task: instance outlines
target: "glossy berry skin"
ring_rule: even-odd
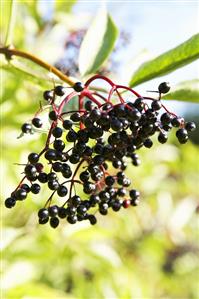
[[[59,224],[59,218],[57,217],[52,217],[50,220],[50,225],[52,228],[56,228]]]
[[[71,120],[64,120],[63,123],[63,128],[67,130],[70,130],[73,124]]]
[[[87,219],[89,220],[91,225],[95,225],[97,223],[97,219],[96,219],[95,215],[88,215]]]
[[[168,82],[162,82],[158,87],[159,93],[163,93],[164,94],[169,92],[170,88],[170,86]]]
[[[40,174],[39,172],[38,179],[40,183],[46,183],[48,181],[48,177],[46,173],[42,172]]]
[[[138,191],[134,189],[130,190],[129,194],[132,200],[134,200],[140,197],[140,195],[139,191]]]
[[[32,128],[31,124],[27,123],[24,123],[21,128],[22,132],[26,134],[31,133],[32,129]]]
[[[65,94],[65,90],[64,92],[65,88],[62,86],[59,85],[55,87],[54,91],[57,96],[63,96]]]
[[[52,131],[52,135],[56,138],[60,138],[62,136],[62,132],[63,132],[61,128],[57,127],[55,127]]]
[[[167,142],[168,136],[167,137],[166,133],[164,133],[160,132],[158,136],[158,141],[163,144]]]
[[[73,215],[71,215],[67,217],[67,221],[71,224],[75,224],[77,221],[77,216]]]
[[[180,128],[182,129],[177,130],[176,132],[176,136],[179,138],[183,138],[187,136],[188,134],[186,129]]]
[[[56,121],[58,117],[55,111],[50,111],[49,114],[49,119],[53,121]]]
[[[50,172],[47,176],[48,181],[53,181],[57,179],[57,176],[55,172]]]
[[[15,206],[16,202],[16,200],[14,198],[10,197],[5,200],[5,204],[6,208],[11,208]]]
[[[45,219],[49,217],[49,214],[48,209],[44,208],[43,208],[39,210],[38,213],[38,217],[42,219]]]
[[[84,85],[80,82],[76,82],[73,87],[73,88],[76,92],[80,92],[83,91],[84,87]]]
[[[79,206],[81,202],[81,198],[78,196],[76,195],[72,197],[71,200],[72,205],[75,207]]]
[[[28,176],[32,176],[33,175],[34,176],[35,175],[37,171],[36,167],[32,164],[27,164],[24,170],[25,174]]]
[[[56,139],[53,144],[54,149],[58,150],[59,151],[63,151],[63,150],[65,147],[65,142],[64,144],[63,140],[59,139]]]
[[[52,206],[48,208],[49,216],[51,217],[55,217],[58,213],[59,209],[58,206],[54,205],[55,206]]]
[[[171,117],[169,113],[163,113],[161,116],[160,121],[161,119],[162,124],[166,124],[166,125],[170,123],[172,118]]]
[[[32,121],[33,126],[37,128],[41,128],[42,126],[42,122],[40,118],[33,118]]]
[[[27,193],[30,192],[30,187],[26,184],[22,184],[21,183],[20,188],[25,190]]]
[[[27,197],[27,193],[25,189],[20,188],[15,192],[15,196],[17,200],[23,200]]]
[[[152,140],[148,138],[148,139],[145,140],[144,143],[143,143],[146,148],[150,148],[154,145],[153,144]]]
[[[151,108],[155,111],[157,111],[161,109],[162,105],[160,101],[158,100],[154,100],[151,105]]]
[[[174,117],[171,121],[172,126],[175,127],[179,127],[180,126],[182,122],[182,118],[176,117]]]
[[[69,190],[65,187],[66,186],[60,185],[57,190],[57,192],[58,196],[63,197],[67,195],[68,191]]]
[[[57,190],[59,188],[59,184],[58,181],[54,180],[50,181],[48,183],[48,188],[51,190]]]
[[[39,160],[39,155],[36,153],[30,153],[28,156],[28,161],[33,164],[38,162]]]
[[[59,207],[58,214],[59,217],[62,218],[66,218],[67,214],[67,209],[63,207]]]
[[[49,101],[53,99],[53,95],[52,91],[48,90],[46,91],[44,91],[43,96],[43,98],[47,101]]]
[[[43,224],[41,225],[48,223],[49,219],[49,217],[45,218],[39,218],[39,224]]]
[[[185,124],[185,128],[186,130],[191,132],[195,130],[196,128],[196,124],[193,122],[188,122]]]
[[[56,154],[55,150],[51,149],[48,149],[45,153],[45,158],[50,161],[57,159],[56,158]]]
[[[34,194],[38,194],[39,193],[41,189],[40,185],[35,183],[34,185],[33,183],[30,189],[30,191]]]

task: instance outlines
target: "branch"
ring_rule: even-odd
[[[5,55],[6,59],[9,60],[14,56],[22,57],[33,62],[56,75],[58,77],[63,81],[67,83],[68,85],[73,86],[74,86],[75,82],[67,76],[65,75],[61,72],[55,67],[47,63],[35,56],[26,52],[15,49],[12,49],[8,47],[0,47],[0,53]]]

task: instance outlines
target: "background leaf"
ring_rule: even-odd
[[[16,4],[17,3],[12,0],[9,0],[5,1],[1,1],[0,6],[1,12],[3,12],[3,14],[1,18],[0,19],[0,28],[2,33],[1,38],[1,44],[3,44],[8,45],[12,43],[12,39],[14,26],[14,21],[15,17],[14,16],[14,12]]]
[[[176,86],[176,88],[171,92],[167,94],[162,97],[164,99],[169,99],[183,101],[190,102],[194,102],[199,103],[199,80],[195,79],[197,80],[191,80],[183,82],[182,82]]]
[[[112,19],[105,9],[101,9],[98,13],[86,34],[81,46],[80,50],[79,59],[79,68],[82,75],[90,74],[96,71],[108,57],[111,52],[113,48],[118,35],[118,31]]]
[[[58,0],[56,1],[55,2],[55,7],[56,11],[64,12],[67,13],[65,12],[70,12],[70,11],[75,3],[77,2],[77,0],[63,1]]]
[[[190,63],[198,58],[199,58],[199,34],[196,34],[186,41],[178,46],[166,52],[154,59],[144,63],[140,67],[137,71],[133,74],[129,84],[131,86],[135,86],[139,84],[152,79],[156,77],[164,75],[173,71],[185,65]]]

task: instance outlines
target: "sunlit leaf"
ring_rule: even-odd
[[[24,3],[27,7],[29,11],[30,15],[32,15],[32,16],[37,23],[37,25],[41,28],[44,24],[44,20],[43,20],[38,8],[38,2],[39,2],[38,0],[30,1],[26,0],[25,2],[24,0]]]
[[[70,12],[70,11],[75,3],[77,2],[77,0],[65,1],[56,0],[55,3],[55,7],[56,11],[66,12]]]
[[[67,295],[63,292],[59,290],[56,290],[47,286],[48,285],[37,283],[32,283],[34,282],[31,283],[23,284],[19,286],[9,290],[7,293],[7,299],[20,298],[39,299],[47,298],[68,299],[72,298],[71,296],[67,294]]]
[[[0,66],[0,68],[8,72],[17,77],[25,80],[30,81],[36,84],[41,88],[47,88],[52,87],[54,81],[55,82],[60,82],[60,80],[56,80],[52,81],[53,80],[49,77],[48,76],[49,73],[47,71],[45,75],[44,75],[37,73],[34,71],[26,67],[22,67],[21,65],[12,63],[13,64],[8,63],[10,64],[4,64]]]
[[[22,232],[22,230],[21,229],[11,228],[4,228],[3,233],[3,234],[0,246],[0,250],[3,250],[4,249],[12,243]]]
[[[8,45],[12,43],[13,29],[13,23],[15,18],[14,14],[14,10],[16,5],[15,1],[11,0],[6,0],[8,1],[1,1],[0,8],[1,12],[3,12],[3,15],[1,15],[0,22],[0,28],[2,33],[1,38],[1,44],[3,44]]]
[[[104,8],[99,11],[90,27],[87,32],[85,36],[80,49],[79,60],[79,68],[82,75],[86,75],[95,72],[108,57],[110,54],[113,48],[118,35],[118,30],[112,19]]]
[[[135,86],[139,84],[160,76],[164,75],[173,71],[185,65],[190,63],[198,58],[199,58],[199,34],[196,34],[186,41],[178,46],[166,52],[152,60],[149,61],[142,64],[138,70],[133,74],[129,84],[131,86]]]
[[[194,102],[199,103],[199,80],[195,79],[197,80],[193,80],[182,82],[178,85],[177,84],[176,88],[169,93],[164,95],[163,98],[164,99],[169,99],[182,101],[189,102]]]

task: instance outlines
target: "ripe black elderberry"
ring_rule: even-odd
[[[80,82],[76,82],[73,87],[76,92],[80,92],[83,91],[84,87],[82,83]]]
[[[31,133],[32,129],[32,128],[31,124],[27,123],[24,123],[21,128],[22,132],[26,134],[29,133]]]
[[[53,99],[53,95],[52,91],[46,90],[48,91],[44,91],[43,96],[43,98],[47,101],[49,101]]]
[[[64,219],[71,224],[87,220],[92,226],[98,221],[95,215],[97,211],[102,215],[107,215],[110,210],[117,212],[123,208],[127,208],[139,205],[140,193],[135,189],[131,189],[131,181],[126,175],[128,168],[140,165],[141,161],[138,154],[141,147],[149,148],[153,146],[152,136],[156,135],[159,142],[163,144],[167,142],[169,132],[176,128],[176,136],[180,144],[186,143],[190,132],[194,131],[196,127],[193,122],[187,122],[182,118],[167,110],[161,101],[161,94],[168,92],[170,88],[168,83],[164,82],[159,85],[159,99],[155,99],[139,96],[135,99],[126,100],[124,95],[117,90],[114,96],[114,103],[112,103],[112,90],[118,86],[107,78],[103,79],[112,85],[108,96],[89,90],[89,84],[96,79],[105,77],[94,76],[85,83],[85,87],[81,82],[74,83],[73,89],[80,94],[72,92],[63,99],[56,101],[58,97],[65,95],[65,88],[57,85],[53,90],[45,91],[43,95],[45,100],[50,104],[52,109],[49,113],[50,127],[44,148],[38,153],[31,152],[28,156],[28,160],[23,170],[24,177],[19,185],[5,201],[5,207],[12,208],[17,203],[24,200],[30,192],[34,194],[40,193],[41,187],[48,188],[51,193],[44,205],[38,212],[39,224],[48,224],[54,229],[59,225],[60,219]],[[24,123],[21,128],[23,133],[34,133],[33,126],[39,129],[42,125],[38,111],[32,120],[32,124]],[[74,97],[79,97],[79,110],[69,111],[67,104]],[[133,93],[137,95],[131,88],[123,87]],[[79,195],[75,184],[77,184],[81,190]],[[56,204],[56,198],[60,205]]]
[[[37,128],[41,128],[42,126],[42,122],[40,118],[33,118],[32,121],[33,126],[35,126]]]
[[[159,92],[165,94],[165,93],[169,92],[170,88],[170,86],[168,82],[162,82],[159,86],[158,88]]]
[[[55,121],[56,121],[58,117],[55,111],[50,111],[49,114],[49,119]]]
[[[63,96],[65,93],[65,88],[62,86],[56,86],[54,90],[55,94],[58,96]]]
[[[35,164],[33,163],[37,163],[39,159],[39,155],[36,153],[31,153],[30,155],[29,153],[28,160],[29,162]]]
[[[15,206],[16,202],[16,200],[14,198],[10,197],[5,200],[5,205],[7,208],[11,208]]]

